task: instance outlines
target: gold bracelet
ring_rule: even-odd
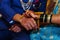
[[[50,23],[50,19],[51,15],[48,15],[47,19],[47,23]]]
[[[43,24],[45,19],[45,14],[43,17]]]

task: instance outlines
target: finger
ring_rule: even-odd
[[[32,18],[31,20],[34,26],[34,28],[37,28],[37,24],[35,20]]]
[[[20,32],[21,30],[21,28],[20,27],[16,27],[15,33],[16,32]]]
[[[29,19],[29,22],[32,28],[34,29],[35,26],[31,19]]]
[[[30,31],[31,29],[32,31],[32,27],[30,23],[30,21],[28,25],[27,25]]]
[[[25,13],[22,14],[25,16]]]
[[[31,22],[30,24],[31,24],[32,29],[36,29],[38,28],[34,25],[35,24]]]
[[[30,11],[28,12],[29,14],[29,16],[35,18],[35,16],[34,12]]]
[[[26,30],[30,30],[29,29],[27,25],[28,23],[23,26]]]
[[[35,15],[34,17],[35,19],[39,19],[40,17],[40,15]]]
[[[26,12],[29,12],[29,10],[26,10]]]
[[[21,30],[22,29],[17,26],[16,26],[11,30],[15,32],[20,32]]]
[[[33,15],[33,12],[28,10],[27,12],[26,10],[26,15],[29,17],[31,17],[30,13],[31,14],[32,13]]]
[[[14,24],[11,28],[8,29],[11,30],[14,28]]]
[[[35,15],[32,13],[30,13],[31,17],[35,18]]]
[[[14,32],[21,32],[21,28],[19,28]]]
[[[32,21],[29,21],[30,24],[33,29],[34,27],[34,23],[33,25]]]
[[[25,13],[27,17],[31,17],[30,12],[27,12]]]
[[[16,32],[17,29],[16,26],[11,30],[15,32]]]
[[[29,13],[27,11],[26,16],[29,17],[30,17]]]

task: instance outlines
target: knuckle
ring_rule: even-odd
[[[30,19],[33,20],[33,18]]]
[[[31,27],[30,30],[32,29]]]
[[[26,28],[27,31],[30,31],[28,30],[30,29]]]
[[[27,23],[26,23],[22,26],[27,26]]]

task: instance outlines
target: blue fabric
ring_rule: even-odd
[[[26,31],[23,31],[18,33],[14,33],[10,34],[12,35],[12,40],[30,40],[30,38],[29,33],[26,33]]]
[[[20,0],[1,0],[1,2],[0,2],[0,11],[2,14],[5,20],[8,22],[10,22],[12,20],[13,17],[16,13],[22,14],[24,11],[21,5]],[[4,30],[9,30],[7,29],[9,27],[5,24],[6,22],[3,21],[3,20],[0,20],[0,28],[2,28],[0,30],[2,29],[3,31],[0,31],[1,33],[0,33],[0,38],[2,34],[2,38],[0,40],[4,40],[4,39],[7,36],[7,37],[10,37],[11,36],[13,40],[30,40],[29,33],[26,32],[26,31],[20,32],[20,33],[13,33],[8,31],[4,31]],[[44,12],[45,11],[45,7],[46,7],[46,0],[40,0],[41,3],[41,6],[39,7],[39,9],[37,9],[37,11],[41,11]],[[33,7],[34,8],[32,4],[31,9],[29,9],[34,11]],[[10,35],[8,35],[9,33]],[[26,0],[25,0],[26,1]],[[4,32],[3,31],[4,31]]]
[[[0,2],[1,6],[0,6],[0,11],[3,15],[5,19],[8,22],[10,22],[12,19],[13,17],[16,13],[22,14],[24,11],[21,5],[20,0],[1,0],[1,2]],[[45,7],[46,7],[46,1],[45,0],[42,1],[42,0],[39,1],[41,2],[41,5],[39,9],[37,9],[37,11],[42,11],[43,12],[45,11]],[[4,22],[0,20],[0,27],[4,28],[7,27]],[[31,7],[31,10],[35,11],[33,9],[33,7]],[[33,6],[33,5],[32,5]]]
[[[44,26],[42,25],[39,30],[33,31],[31,32],[30,36],[31,40],[60,40],[60,24],[59,26],[55,24],[51,24]],[[58,4],[60,4],[60,0],[58,0],[58,3],[56,7],[54,8],[53,13],[56,14],[57,14],[59,9]]]
[[[60,29],[60,28],[57,28],[60,26],[54,25],[48,24],[50,25],[43,26],[38,30],[34,33],[35,32],[31,32],[31,36],[30,34],[31,40],[35,40],[33,39],[38,40],[60,40],[59,37],[60,39],[60,31],[59,33]]]
[[[9,31],[7,30],[0,30],[0,40],[8,40],[12,37],[9,35],[11,35]]]
[[[8,30],[0,30],[0,40],[30,40],[29,35],[30,34],[25,31],[20,32],[18,33],[12,32]]]

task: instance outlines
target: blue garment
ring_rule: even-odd
[[[2,14],[4,18],[9,23],[12,19],[15,14],[19,13],[19,14],[22,14],[23,12],[25,12],[22,7],[20,2],[20,0],[0,0],[0,11]],[[3,20],[0,20],[0,31],[1,33],[0,33],[0,38],[2,34],[2,38],[0,40],[5,40],[5,36],[6,38],[9,37],[10,38],[10,35],[12,37],[13,40],[30,40],[30,38],[29,38],[29,33],[26,32],[26,31],[20,32],[20,33],[13,33],[13,32],[11,32],[8,30],[8,26],[6,25],[6,22],[3,21]],[[39,9],[37,9],[37,11],[45,12],[45,7],[46,7],[46,0],[39,0],[39,2],[41,2],[41,6],[39,7]],[[34,11],[34,8],[33,5],[32,5],[30,10],[33,10]],[[27,2],[26,0],[24,0],[24,2]],[[35,0],[33,2],[35,2]],[[35,10],[36,11],[36,10]],[[2,29],[2,30],[1,30]],[[8,31],[7,30],[8,30]],[[6,36],[7,36],[7,37]]]
[[[30,35],[31,40],[60,40],[60,26],[59,26],[55,24],[48,24],[50,25],[42,26],[41,26],[39,30],[35,31],[37,32],[32,31]],[[58,14],[58,12],[59,6],[57,5],[60,4],[60,0],[58,0],[58,4],[57,3],[56,9],[55,7],[53,11],[54,14]]]
[[[43,26],[38,30],[35,32],[31,32],[30,36],[31,38],[31,40],[60,40],[60,31],[59,33],[60,29],[60,27],[59,29],[57,25],[53,25],[49,24],[50,25]]]

